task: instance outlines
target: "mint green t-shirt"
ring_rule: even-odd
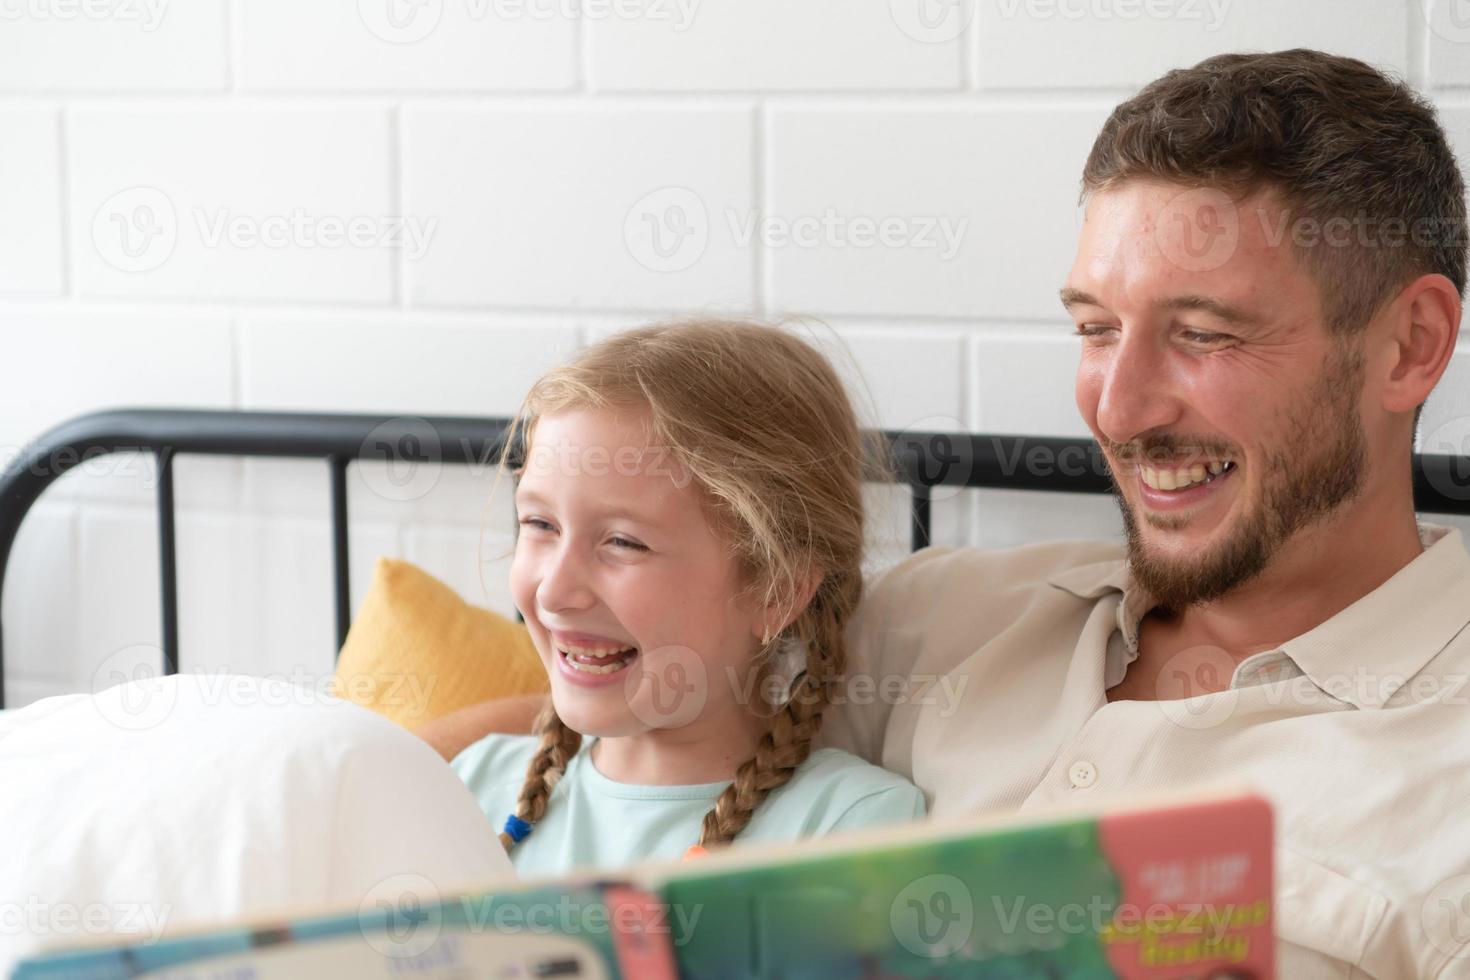
[[[644,860],[680,858],[699,838],[702,820],[729,781],[690,785],[639,785],[616,782],[598,771],[589,754],[594,740],[587,739],[552,792],[545,817],[510,854],[521,876],[556,875],[577,868],[607,869]],[[786,784],[770,793],[732,846],[761,842],[790,841],[844,830],[917,820],[925,816],[927,806],[920,790],[902,778],[839,749],[824,748],[813,751]],[[532,736],[490,735],[464,749],[451,763],[499,832],[514,808],[539,739]]]

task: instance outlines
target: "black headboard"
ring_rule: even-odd
[[[0,595],[15,537],[30,507],[50,484],[79,463],[114,452],[147,452],[156,458],[164,672],[177,671],[178,648],[173,459],[178,453],[322,459],[330,475],[335,611],[339,647],[351,621],[348,572],[347,467],[355,460],[374,459],[410,463],[479,464],[499,458],[509,420],[502,418],[290,413],[135,408],[88,413],[53,428],[27,446],[0,475]],[[930,540],[930,489],[940,486],[1105,494],[1111,485],[1105,464],[1093,440],[1072,438],[901,431],[881,433],[893,477],[909,488],[912,501],[911,548],[924,547]],[[1422,512],[1470,515],[1470,457],[1423,455],[1414,457],[1415,507]],[[0,707],[4,706],[3,625],[0,621]]]

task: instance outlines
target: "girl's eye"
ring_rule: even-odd
[[[523,526],[527,526],[539,530],[544,530],[551,531],[555,529],[549,523],[539,518],[531,517],[519,520],[519,523]]]
[[[618,547],[636,551],[647,551],[647,547],[626,537],[616,536],[609,540]]]

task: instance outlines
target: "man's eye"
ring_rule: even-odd
[[[1218,344],[1230,339],[1228,335],[1206,331],[1186,330],[1180,335],[1189,342],[1200,344]]]
[[[1113,329],[1105,324],[1079,324],[1076,329],[1076,335],[1083,337],[1095,337],[1100,336]]]

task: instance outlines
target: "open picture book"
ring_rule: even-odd
[[[354,908],[323,909],[173,933],[151,943],[117,938],[49,951],[20,963],[16,980],[154,977],[176,980],[246,980],[286,978],[607,978],[976,978],[1147,978],[1151,980],[1267,980],[1274,976],[1272,814],[1265,800],[1247,793],[1228,791],[1154,798],[1094,810],[931,821],[779,846],[740,848],[685,862],[639,865],[603,875],[488,883],[476,891],[439,895],[431,882],[410,873],[386,880]]]

